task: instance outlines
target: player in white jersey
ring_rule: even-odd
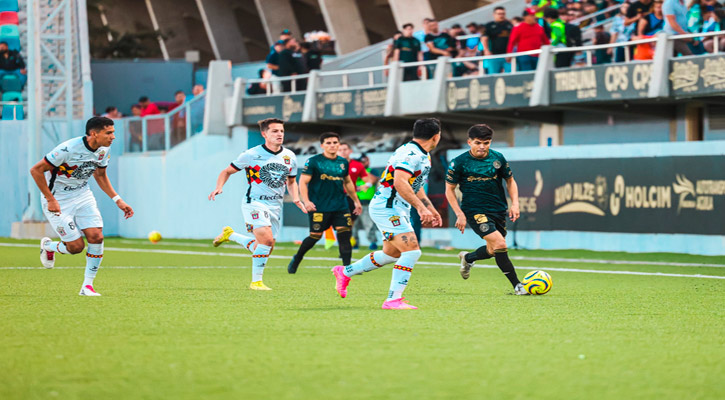
[[[53,268],[55,260],[55,253],[66,254],[76,254],[82,252],[85,246],[81,233],[85,235],[88,245],[86,263],[85,278],[79,294],[87,296],[101,296],[93,289],[93,281],[103,258],[103,222],[94,197],[88,185],[89,178],[93,176],[101,189],[109,196],[124,213],[125,219],[133,216],[133,209],[122,200],[113,188],[106,173],[110,155],[109,148],[115,138],[114,120],[103,117],[93,117],[86,122],[86,136],[73,138],[58,145],[30,170],[31,175],[43,195],[42,202],[43,212],[53,228],[61,238],[58,242],[46,237],[41,240],[40,258],[44,267]]]
[[[220,235],[214,239],[213,244],[216,247],[229,240],[235,241],[253,253],[251,290],[272,290],[263,283],[263,271],[273,247],[279,230],[285,187],[295,203],[304,213],[308,213],[300,200],[296,179],[297,171],[297,163],[295,154],[282,146],[284,138],[284,121],[274,118],[269,118],[259,122],[261,134],[265,140],[265,144],[254,147],[245,151],[225,169],[218,176],[216,188],[209,196],[209,200],[214,200],[216,196],[222,193],[222,189],[230,176],[244,169],[249,186],[242,205],[242,210],[248,233],[252,233],[254,237],[238,234],[229,226],[225,227]]]
[[[346,297],[348,285],[352,276],[378,269],[386,264],[395,262],[388,297],[381,307],[385,309],[417,309],[405,301],[402,294],[407,285],[414,266],[422,254],[410,220],[410,206],[415,207],[419,214],[423,225],[430,226],[441,226],[442,218],[425,194],[424,186],[431,168],[430,151],[436,147],[440,140],[440,122],[432,117],[416,120],[413,130],[413,140],[397,149],[389,161],[383,174],[379,188],[369,205],[369,211],[371,218],[383,235],[383,249],[369,254],[351,265],[334,267],[332,271],[336,279],[336,289],[341,297]]]

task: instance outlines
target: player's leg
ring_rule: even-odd
[[[288,265],[288,274],[295,274],[299,266],[299,265],[307,252],[312,249],[322,236],[325,230],[329,227],[331,222],[329,213],[314,212],[308,214],[310,227],[309,234],[302,242],[297,252]]]
[[[254,236],[244,235],[236,232],[229,226],[227,226],[223,228],[223,231],[213,241],[213,246],[216,247],[220,246],[223,243],[231,240],[239,244],[251,252],[255,251],[254,250],[254,246],[256,242]],[[251,234],[253,230],[253,226],[249,224],[246,224],[247,233]]]
[[[256,246],[253,252],[252,267],[252,281],[249,287],[254,290],[272,290],[263,284],[263,273],[275,242],[271,226],[260,226],[262,227],[255,228],[253,232],[255,236]]]
[[[52,227],[60,237],[60,241],[54,241],[48,237],[42,238],[40,244],[40,258],[42,265],[46,268],[53,268],[56,254],[76,254],[82,252],[85,245],[80,232],[74,220],[75,204],[72,202],[64,202],[60,203],[61,209],[61,214],[52,213],[47,210],[47,203],[43,202],[42,206],[44,214]]]
[[[509,258],[508,255],[506,242],[504,236],[498,231],[495,230],[483,237],[486,240],[488,248],[493,249],[494,257],[498,267],[511,283],[517,295],[526,293],[518,278],[513,264]]]
[[[87,296],[101,296],[94,290],[93,283],[103,258],[103,221],[95,200],[90,193],[77,208],[75,214],[75,219],[78,228],[84,233],[87,242],[86,265],[82,287],[79,294]]]
[[[337,237],[341,259],[344,266],[350,265],[352,254],[352,246],[351,244],[352,232],[351,232],[353,223],[352,218],[352,214],[348,212],[337,212],[333,214],[331,222],[337,233]]]
[[[414,309],[418,308],[407,304],[404,300],[403,293],[407,286],[414,267],[416,263],[422,255],[417,239],[416,235],[411,227],[410,231],[400,234],[395,234],[392,238],[387,240],[387,244],[397,249],[400,255],[393,268],[390,287],[388,297],[381,307],[384,309]]]
[[[484,245],[471,252],[467,252],[463,251],[458,254],[461,264],[460,273],[463,279],[468,279],[470,276],[470,271],[476,261],[488,259],[493,257],[493,249],[487,245]],[[483,238],[488,234],[496,229],[495,224],[484,214],[477,214],[475,215],[467,215],[467,223],[478,236]]]

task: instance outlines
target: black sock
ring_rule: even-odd
[[[514,287],[521,282],[519,281],[513,265],[508,256],[507,249],[499,249],[494,252],[494,256],[497,264],[500,269],[509,280]]]
[[[337,238],[339,245],[340,257],[341,255],[343,265],[347,266],[351,264],[352,251],[352,247],[350,241],[352,235],[350,230],[346,230],[342,231],[337,231]]]
[[[465,256],[465,261],[469,263],[479,260],[483,260],[488,259],[494,257],[488,253],[486,244],[472,252],[467,253]]]
[[[317,242],[320,239],[309,236],[304,239],[297,252],[295,256],[296,260],[298,263],[302,260],[304,256]]]

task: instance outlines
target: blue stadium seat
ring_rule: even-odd
[[[18,101],[22,101],[22,93],[20,92],[3,92],[2,95],[2,101],[5,102]]]
[[[0,82],[0,87],[2,92],[22,92],[23,88],[19,78],[13,75],[5,75]]]
[[[0,28],[0,41],[4,41],[7,43],[10,50],[20,50],[20,40],[19,35],[18,26],[14,25],[2,25]]]
[[[24,111],[22,105],[6,105],[2,107],[2,120],[24,120]]]
[[[9,11],[18,12],[19,10],[18,1],[16,0],[0,0],[0,11]]]

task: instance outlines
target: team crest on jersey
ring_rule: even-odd
[[[59,227],[58,226],[57,231],[59,234],[59,235],[64,236],[66,235],[66,233],[63,227]]]
[[[286,156],[283,156],[284,163],[287,165],[290,165],[291,161],[291,158],[290,157],[285,155]]]
[[[70,178],[73,173],[75,172],[78,167],[79,166],[71,166],[67,163],[63,163],[62,165],[58,167],[58,175],[63,175],[68,178]]]
[[[251,216],[253,220],[255,220],[259,218],[259,213],[255,211],[256,212],[251,213]]]
[[[248,233],[252,233],[254,228],[253,229],[253,225],[249,224],[246,224],[246,229]]]
[[[495,169],[499,169],[501,166],[501,162],[497,160],[496,159],[493,163],[493,165]]]
[[[98,161],[101,161],[105,155],[106,155],[105,150],[101,150],[101,151],[98,156]]]
[[[394,227],[400,226],[401,222],[400,221],[400,217],[398,216],[393,216],[389,218],[389,219]]]
[[[342,164],[341,162],[340,167],[343,171],[345,167],[344,163],[343,162]]]

